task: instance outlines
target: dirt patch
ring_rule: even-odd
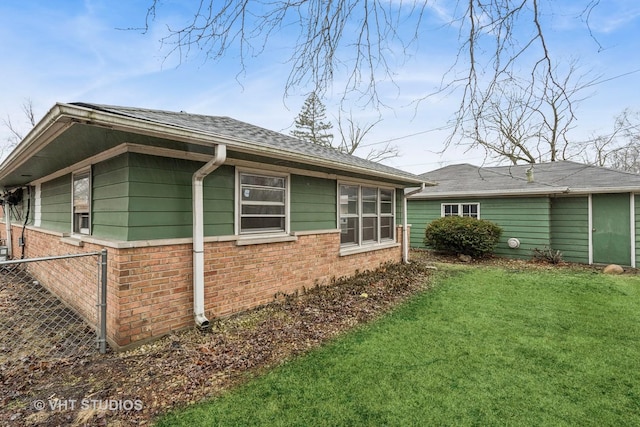
[[[586,271],[594,273],[601,273],[606,265],[590,265],[561,261],[556,264],[548,262],[543,259],[512,259],[503,257],[491,256],[480,258],[467,258],[449,254],[435,252],[430,250],[413,249],[411,253],[412,260],[437,266],[439,264],[450,264],[480,266],[491,266],[503,268],[509,270],[529,269],[550,270],[560,268],[569,269],[577,271]],[[629,275],[640,275],[640,270],[636,268],[624,267],[624,274]]]
[[[17,360],[0,365],[0,424],[5,425],[33,425],[46,426],[69,425],[149,425],[156,416],[171,409],[191,404],[216,395],[227,389],[320,345],[352,328],[378,317],[410,296],[428,287],[429,269],[421,255],[420,260],[408,265],[386,265],[373,272],[363,272],[350,279],[340,279],[328,286],[309,289],[297,295],[275,295],[273,303],[226,319],[215,320],[209,332],[190,330],[178,332],[150,344],[125,352],[63,359],[53,364],[31,359]]]
[[[9,270],[3,268],[0,272],[0,370],[6,371],[16,364],[22,363],[26,360],[62,358],[66,356],[88,354],[94,352],[96,347],[96,335],[93,329],[77,314],[21,269]]]

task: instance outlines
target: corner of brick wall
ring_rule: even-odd
[[[234,241],[205,243],[205,311],[210,319],[231,315],[272,301],[277,293],[289,294],[307,288],[327,284],[333,279],[376,268],[386,262],[400,262],[402,258],[401,246],[345,256],[339,256],[340,233],[301,235],[296,241],[242,246],[237,246]],[[108,291],[107,308],[108,312],[107,333],[110,344],[117,349],[152,340],[175,330],[193,326],[192,244],[171,245],[121,249],[108,248]],[[27,257],[98,251],[103,248],[89,243],[79,248],[61,242],[59,237],[27,229]],[[87,301],[80,301],[72,295],[62,294],[69,304],[81,310],[92,310]],[[69,286],[72,281],[62,284],[47,284],[54,290]],[[398,242],[402,238],[401,227],[397,227]],[[14,229],[15,248],[19,233]],[[82,289],[74,289],[72,293],[77,295]]]

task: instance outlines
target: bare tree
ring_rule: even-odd
[[[567,137],[575,119],[575,108],[583,89],[594,83],[574,79],[574,68],[559,71],[548,36],[547,19],[566,6],[543,0],[459,0],[443,3],[418,0],[396,2],[379,0],[302,0],[294,2],[259,2],[227,0],[200,0],[191,20],[181,27],[169,28],[161,42],[182,60],[197,52],[215,61],[231,51],[239,53],[240,73],[244,72],[247,58],[266,52],[273,36],[284,29],[293,34],[290,49],[290,72],[284,88],[285,97],[294,88],[308,88],[322,98],[335,81],[344,81],[342,102],[355,99],[375,108],[385,106],[377,87],[382,81],[394,83],[395,74],[407,58],[419,54],[418,44],[429,43],[429,36],[435,31],[432,18],[436,15],[445,16],[442,27],[458,30],[458,48],[451,66],[436,89],[425,88],[424,96],[415,100],[417,109],[421,102],[436,95],[458,96],[459,103],[452,120],[450,136],[444,143],[444,151],[453,144],[484,148],[490,157],[515,163],[560,160],[575,156],[580,147]],[[589,25],[592,14],[600,4],[600,0],[581,0],[578,16],[586,23],[588,35],[600,46]],[[161,0],[149,0],[145,29],[160,16]],[[355,142],[358,136],[343,128],[343,140]]]
[[[291,66],[285,89],[285,94],[295,87],[303,86],[322,96],[341,67],[347,67],[347,90],[357,90],[370,95],[373,102],[378,103],[375,74],[380,72],[390,78],[392,73],[387,60],[394,53],[390,48],[395,42],[402,51],[407,43],[398,30],[407,22],[404,17],[407,11],[419,25],[427,7],[426,2],[415,2],[409,6],[403,3],[398,9],[392,2],[377,0],[341,0],[335,1],[309,0],[278,2],[258,2],[247,0],[200,0],[191,20],[183,27],[167,29],[167,35],[160,41],[169,47],[169,55],[178,54],[181,60],[188,58],[194,52],[205,55],[206,59],[219,59],[232,50],[239,52],[240,74],[244,72],[247,59],[265,52],[272,37],[285,28],[292,33],[293,44],[289,61]],[[147,10],[145,32],[152,21],[157,20],[161,4],[161,0],[153,0]],[[346,48],[348,57],[342,57],[340,52]]]
[[[582,159],[585,163],[608,167],[628,172],[636,173],[640,173],[640,112],[635,112],[629,109],[624,109],[615,119],[612,133],[607,134],[595,135],[590,139],[582,143]]]
[[[336,148],[340,151],[349,154],[353,154],[358,150],[366,147],[366,145],[362,144],[366,136],[374,126],[381,122],[381,118],[374,123],[361,125],[355,121],[351,112],[348,117],[344,117],[340,114],[338,118],[338,129],[340,134],[341,140],[340,144]],[[399,156],[399,147],[392,145],[389,141],[380,148],[370,148],[368,153],[364,158],[376,162],[380,162],[384,160]]]
[[[594,84],[595,78],[587,81],[584,74],[578,76],[576,63],[572,62],[567,67],[562,78],[557,68],[553,68],[550,76],[536,76],[532,80],[525,81],[514,76],[506,79],[488,95],[481,94],[485,104],[482,109],[482,113],[468,119],[469,125],[462,123],[460,128],[463,139],[461,143],[471,148],[483,148],[489,157],[499,161],[505,159],[513,164],[565,160],[576,155],[576,148],[567,135],[573,127],[575,106],[582,100],[582,96],[586,89]]]
[[[609,160],[605,165],[614,169],[640,174],[640,142],[637,141],[618,148],[610,153]]]
[[[379,81],[393,82],[396,71],[406,59],[417,53],[419,43],[429,43],[429,35],[434,32],[432,18],[440,5],[424,0],[403,1],[371,0],[340,0],[332,1],[312,0],[265,2],[226,0],[200,0],[193,12],[193,18],[181,27],[169,27],[161,42],[169,48],[169,55],[176,54],[183,60],[194,54],[202,54],[207,59],[219,59],[231,51],[239,53],[240,74],[244,72],[247,59],[267,51],[273,37],[285,28],[291,34],[290,59],[291,68],[284,90],[285,95],[295,87],[305,87],[322,97],[338,75],[345,81],[343,94],[355,93],[359,99],[376,107],[385,105],[378,92]],[[447,25],[458,28],[459,47],[457,58],[436,93],[462,91],[454,135],[459,135],[462,127],[482,117],[501,82],[514,76],[517,70],[535,80],[541,79],[559,90],[559,94],[571,105],[562,90],[562,84],[553,74],[551,49],[546,37],[542,16],[553,14],[553,3],[537,0],[460,0],[446,4],[453,5]],[[148,30],[152,21],[160,20],[161,0],[150,0],[144,30]],[[600,0],[583,0],[582,17],[587,21]]]
[[[0,150],[0,154],[4,154],[5,151],[14,147],[24,138],[25,132],[22,126],[16,125],[10,116],[8,114],[2,121],[3,126],[10,132]],[[36,124],[36,120],[33,103],[32,99],[26,99],[22,104],[21,108],[28,125],[30,130]]]

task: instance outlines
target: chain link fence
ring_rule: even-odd
[[[5,370],[13,366],[58,360],[62,358],[81,356],[98,351],[105,353],[106,348],[106,251],[98,252],[6,261],[0,261],[0,369]]]

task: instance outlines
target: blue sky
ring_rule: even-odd
[[[42,117],[55,102],[87,102],[153,108],[232,117],[288,134],[304,99],[304,88],[284,100],[283,89],[289,70],[284,49],[275,48],[248,63],[245,72],[239,76],[238,57],[231,52],[221,62],[205,61],[195,54],[183,62],[176,56],[166,58],[166,50],[159,42],[166,24],[179,24],[189,17],[189,2],[165,1],[158,18],[146,34],[121,29],[142,26],[148,1],[68,0],[62,1],[4,0],[0,3],[0,57],[2,61],[0,87],[0,117],[11,117],[14,126],[29,130],[20,109],[26,99],[32,99],[37,118]],[[573,134],[576,139],[611,130],[615,116],[626,108],[640,111],[640,3],[635,0],[608,0],[597,7],[591,17],[591,30],[598,43],[591,38],[583,21],[578,18],[582,1],[549,1],[554,14],[548,17],[553,53],[565,58],[578,57],[580,66],[600,76],[601,83],[592,87],[575,112],[578,118]],[[385,163],[411,172],[420,173],[448,164],[464,162],[481,164],[485,156],[480,152],[467,152],[455,147],[439,155],[447,131],[436,130],[445,125],[460,101],[453,96],[432,98],[416,107],[411,101],[433,91],[453,59],[458,42],[450,36],[456,31],[442,29],[454,1],[441,0],[428,10],[431,15],[427,28],[432,28],[418,44],[413,56],[397,70],[396,80],[398,87],[381,82],[383,100],[391,107],[382,110],[382,121],[373,128],[365,143],[374,145],[393,138],[402,155]],[[362,125],[378,120],[378,111],[354,107],[353,115]],[[327,99],[327,107],[331,120],[338,114],[332,99]],[[286,33],[276,40],[279,47],[287,44]],[[6,140],[7,132],[3,127],[0,131],[0,141]]]

